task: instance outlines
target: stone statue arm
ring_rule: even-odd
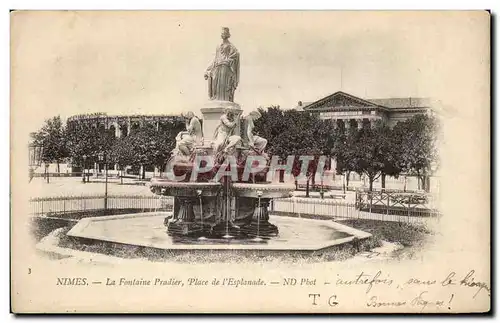
[[[216,60],[218,52],[218,47],[216,48],[216,52],[213,60],[207,68],[205,72],[204,77],[205,79],[209,79],[208,78],[211,72],[214,67]]]
[[[182,131],[178,133],[175,139],[177,140],[175,141],[179,141],[183,139],[181,138],[185,135],[187,135],[190,133],[187,131]]]
[[[246,131],[246,135],[248,139],[248,143],[250,147],[254,147],[254,144],[255,140],[253,132],[254,126],[253,120],[250,118],[248,118],[246,124],[247,122]]]
[[[229,128],[234,128],[236,124],[236,121],[230,121],[228,117],[226,115],[222,115],[224,116],[221,116],[221,122],[226,126]]]
[[[188,125],[187,126],[187,130],[189,133],[193,133],[193,132],[195,128],[195,118],[191,118],[191,119]]]

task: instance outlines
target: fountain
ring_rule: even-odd
[[[223,42],[218,48],[213,62],[206,71],[205,78],[208,82],[208,101],[201,109],[202,121],[192,112],[185,113],[186,129],[176,136],[176,145],[167,164],[167,169],[163,176],[153,178],[150,183],[150,190],[160,197],[174,197],[173,212],[153,212],[82,219],[67,234],[72,237],[124,245],[130,245],[163,250],[228,250],[289,251],[312,252],[369,238],[370,234],[330,221],[274,216],[269,215],[269,204],[274,199],[291,197],[296,185],[292,183],[283,183],[276,179],[276,173],[265,151],[267,140],[254,133],[254,123],[260,116],[259,110],[253,111],[243,117],[240,105],[234,102],[234,93],[239,81],[239,52],[229,41],[229,30],[223,27],[222,36]]]
[[[271,198],[289,197],[295,186],[289,184],[267,181],[268,165],[256,173],[252,172],[253,161],[260,160],[267,164],[268,157],[264,151],[268,140],[253,134],[254,121],[260,117],[260,112],[254,111],[242,118],[241,106],[233,102],[235,88],[239,80],[239,52],[228,40],[229,32],[228,28],[223,28],[222,37],[223,41],[216,54],[214,61],[207,70],[205,77],[208,81],[209,102],[201,110],[203,117],[203,126],[198,118],[191,112],[186,114],[186,130],[177,135],[177,144],[168,163],[166,178],[153,178],[150,187],[153,193],[161,195],[169,195],[174,197],[174,215],[166,220],[167,232],[171,236],[210,237],[227,239],[248,237],[261,239],[278,236],[278,228],[269,222],[268,207]],[[248,176],[244,176],[246,168]]]

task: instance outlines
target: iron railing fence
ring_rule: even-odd
[[[403,222],[422,222],[430,218],[439,219],[440,214],[437,210],[423,207],[406,209],[402,212],[397,209],[385,209],[379,210],[377,204],[368,205],[360,204],[358,200],[354,203],[343,200],[308,198],[294,198],[273,199],[270,205],[270,212],[275,214],[302,217],[309,217],[351,219],[362,219]],[[31,215],[38,216],[62,215],[80,212],[87,213],[105,210],[105,195],[87,195],[85,196],[46,197],[40,198],[34,198],[30,199],[31,209]],[[164,196],[111,195],[107,196],[107,210],[133,210],[139,212],[171,210],[173,205],[173,198]]]
[[[389,209],[377,209],[376,206],[368,207],[361,206],[356,202],[354,203],[341,200],[322,199],[312,198],[286,198],[282,199],[276,199],[271,202],[270,207],[270,211],[276,214],[289,215],[301,217],[307,217],[355,219],[363,219],[398,222],[409,222],[414,223],[427,221],[427,219],[439,219],[440,214],[436,209],[422,208],[412,208],[404,211]]]
[[[371,213],[392,214],[406,216],[431,216],[437,213],[435,196],[424,192],[416,191],[411,192],[391,191],[387,190],[377,191],[356,190],[355,200],[356,208],[362,211],[367,211]]]
[[[102,210],[105,208],[105,203],[106,197],[103,195],[87,195],[85,196],[44,197],[30,199],[31,215],[36,216],[58,215],[77,212],[88,212]],[[109,195],[107,198],[107,209],[111,210],[124,209],[130,209],[142,211],[159,210],[165,210],[170,209],[173,204],[173,198],[162,196],[148,196],[126,195]]]
[[[60,177],[82,177],[82,172],[66,172],[68,173],[62,172],[59,173],[55,172],[45,173],[35,172],[34,174],[33,172],[33,177],[42,178],[46,178],[47,176],[51,178]],[[93,176],[93,173],[88,173],[90,174],[85,173],[85,176]]]
[[[274,212],[293,213],[298,216],[307,215],[311,215],[331,217],[343,217],[352,218],[357,217],[357,211],[354,203],[330,199],[306,198],[301,198],[296,197],[292,198],[273,199],[270,205],[270,211]]]

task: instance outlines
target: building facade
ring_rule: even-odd
[[[338,91],[328,96],[313,102],[299,102],[295,109],[304,112],[316,114],[322,119],[330,120],[338,127],[342,129],[348,129],[354,127],[360,128],[373,126],[379,120],[392,127],[399,122],[409,119],[416,115],[423,114],[433,115],[434,111],[429,98],[396,98],[374,99],[365,99],[340,91]],[[401,189],[416,189],[418,186],[417,179],[404,175],[397,179],[391,178],[387,179],[389,187]],[[349,178],[351,185],[358,186],[366,186],[366,179],[358,174],[351,172]],[[346,174],[337,175],[333,177],[338,185],[342,185],[347,181]],[[377,189],[381,186],[380,178],[374,184]],[[332,159],[332,169],[335,169],[336,162]]]
[[[83,124],[96,128],[100,128],[115,134],[116,139],[130,135],[136,129],[138,129],[146,125],[152,126],[158,130],[164,127],[171,127],[173,121],[179,121],[184,122],[183,116],[177,115],[108,115],[104,113],[96,113],[92,114],[76,115],[68,118],[66,124],[67,127],[78,127]],[[94,174],[101,172],[105,164],[96,162],[94,164]],[[80,172],[81,170],[79,166],[74,165],[70,162],[71,172]],[[138,171],[130,167],[126,167],[126,172],[132,171],[133,173],[142,174],[142,166]],[[155,167],[150,165],[149,165],[145,167],[145,172],[156,172]],[[111,173],[118,173],[118,165],[114,165],[113,169],[110,169]]]
[[[408,119],[418,114],[430,114],[432,111],[430,99],[424,98],[397,98],[375,99],[363,99],[341,91],[339,91],[314,102],[299,102],[296,109],[311,113],[317,114],[320,118],[331,120],[339,127],[349,128],[350,127],[356,127],[360,128],[366,125],[373,125],[376,121],[380,120],[392,127],[398,122]]]
[[[94,127],[101,127],[114,133],[117,138],[128,135],[135,129],[142,127],[147,124],[154,126],[158,130],[160,127],[167,126],[173,121],[182,119],[182,117],[178,115],[109,115],[102,113],[96,113],[92,114],[76,115],[68,118],[67,123],[68,128],[83,123],[89,124]]]

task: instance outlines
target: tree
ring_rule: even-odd
[[[126,166],[133,164],[133,148],[131,144],[132,142],[126,139],[128,137],[121,137],[114,141],[110,151],[110,157],[109,155],[111,161],[117,164],[120,171],[121,172],[120,179],[121,184],[123,184],[123,172]]]
[[[358,137],[358,129],[354,127],[350,127],[346,132],[344,128],[338,127],[335,130],[334,143],[332,155],[335,156],[337,163],[337,173],[346,173],[346,186],[348,190],[349,184],[349,180],[351,172],[356,170],[356,148]]]
[[[387,175],[394,177],[398,177],[401,171],[401,137],[399,133],[392,130],[388,125],[380,123],[377,124],[377,128],[380,135],[380,138],[383,142],[381,146],[381,159],[384,166],[382,167],[381,172],[381,185],[382,189],[385,189],[385,180]]]
[[[432,175],[438,166],[438,151],[437,146],[438,120],[427,115],[417,115],[398,124],[393,128],[400,138],[401,154],[400,163],[399,167],[409,174],[416,175],[418,179],[418,187],[421,188],[421,182],[424,190],[429,191],[429,176]]]
[[[83,167],[84,169],[88,165],[99,161],[99,155],[104,154],[109,155],[115,139],[114,133],[108,129],[105,129],[104,125],[97,125],[84,121],[80,121],[82,122],[69,124],[66,130],[67,145],[70,157],[72,158],[72,163]],[[106,158],[108,163],[110,158]]]
[[[57,163],[57,172],[60,173],[60,164],[68,155],[67,144],[65,135],[65,130],[60,116],[56,116],[46,120],[42,128],[38,131],[32,134],[32,140],[35,145],[43,147],[41,160],[45,165],[47,171],[49,164],[54,162]]]
[[[138,166],[142,167],[142,172],[140,175],[141,179],[145,179],[145,167],[153,164],[153,151],[155,148],[156,142],[153,138],[155,130],[151,127],[145,126],[134,130],[130,135],[126,137],[126,143],[132,153],[130,160],[130,166]]]
[[[254,130],[256,134],[268,140],[267,150],[271,153],[277,144],[275,139],[288,128],[283,111],[279,106],[271,106],[265,109],[259,107],[259,112],[261,113],[261,117],[255,122],[255,126]]]
[[[358,131],[356,140],[352,147],[353,149],[353,154],[351,162],[354,164],[354,169],[359,175],[364,174],[368,177],[369,183],[369,191],[373,191],[373,182],[384,174],[396,175],[400,172],[396,167],[396,163],[391,129],[381,121],[377,121],[374,127],[366,126]]]
[[[172,120],[163,122],[157,129],[151,124],[147,123],[143,126],[135,130],[128,136],[117,142],[113,149],[113,155],[118,164],[136,166],[142,167],[141,179],[145,179],[145,166],[157,166],[160,170],[164,169],[172,151],[175,146],[175,138],[178,132],[185,129],[185,123],[179,119]]]
[[[299,174],[302,164],[299,158],[302,155],[314,156],[314,160],[310,161],[306,174],[307,179],[306,186],[306,196],[309,196],[310,181],[314,179],[320,155],[330,156],[333,148],[334,142],[332,137],[334,130],[333,124],[329,121],[319,119],[318,116],[304,112],[293,110],[282,111],[279,107],[272,106],[265,110],[261,109],[262,117],[256,121],[256,130],[260,135],[268,140],[267,152],[271,155],[275,155],[279,156],[281,160],[286,160],[288,156],[296,156],[294,163],[292,173],[295,177]]]

